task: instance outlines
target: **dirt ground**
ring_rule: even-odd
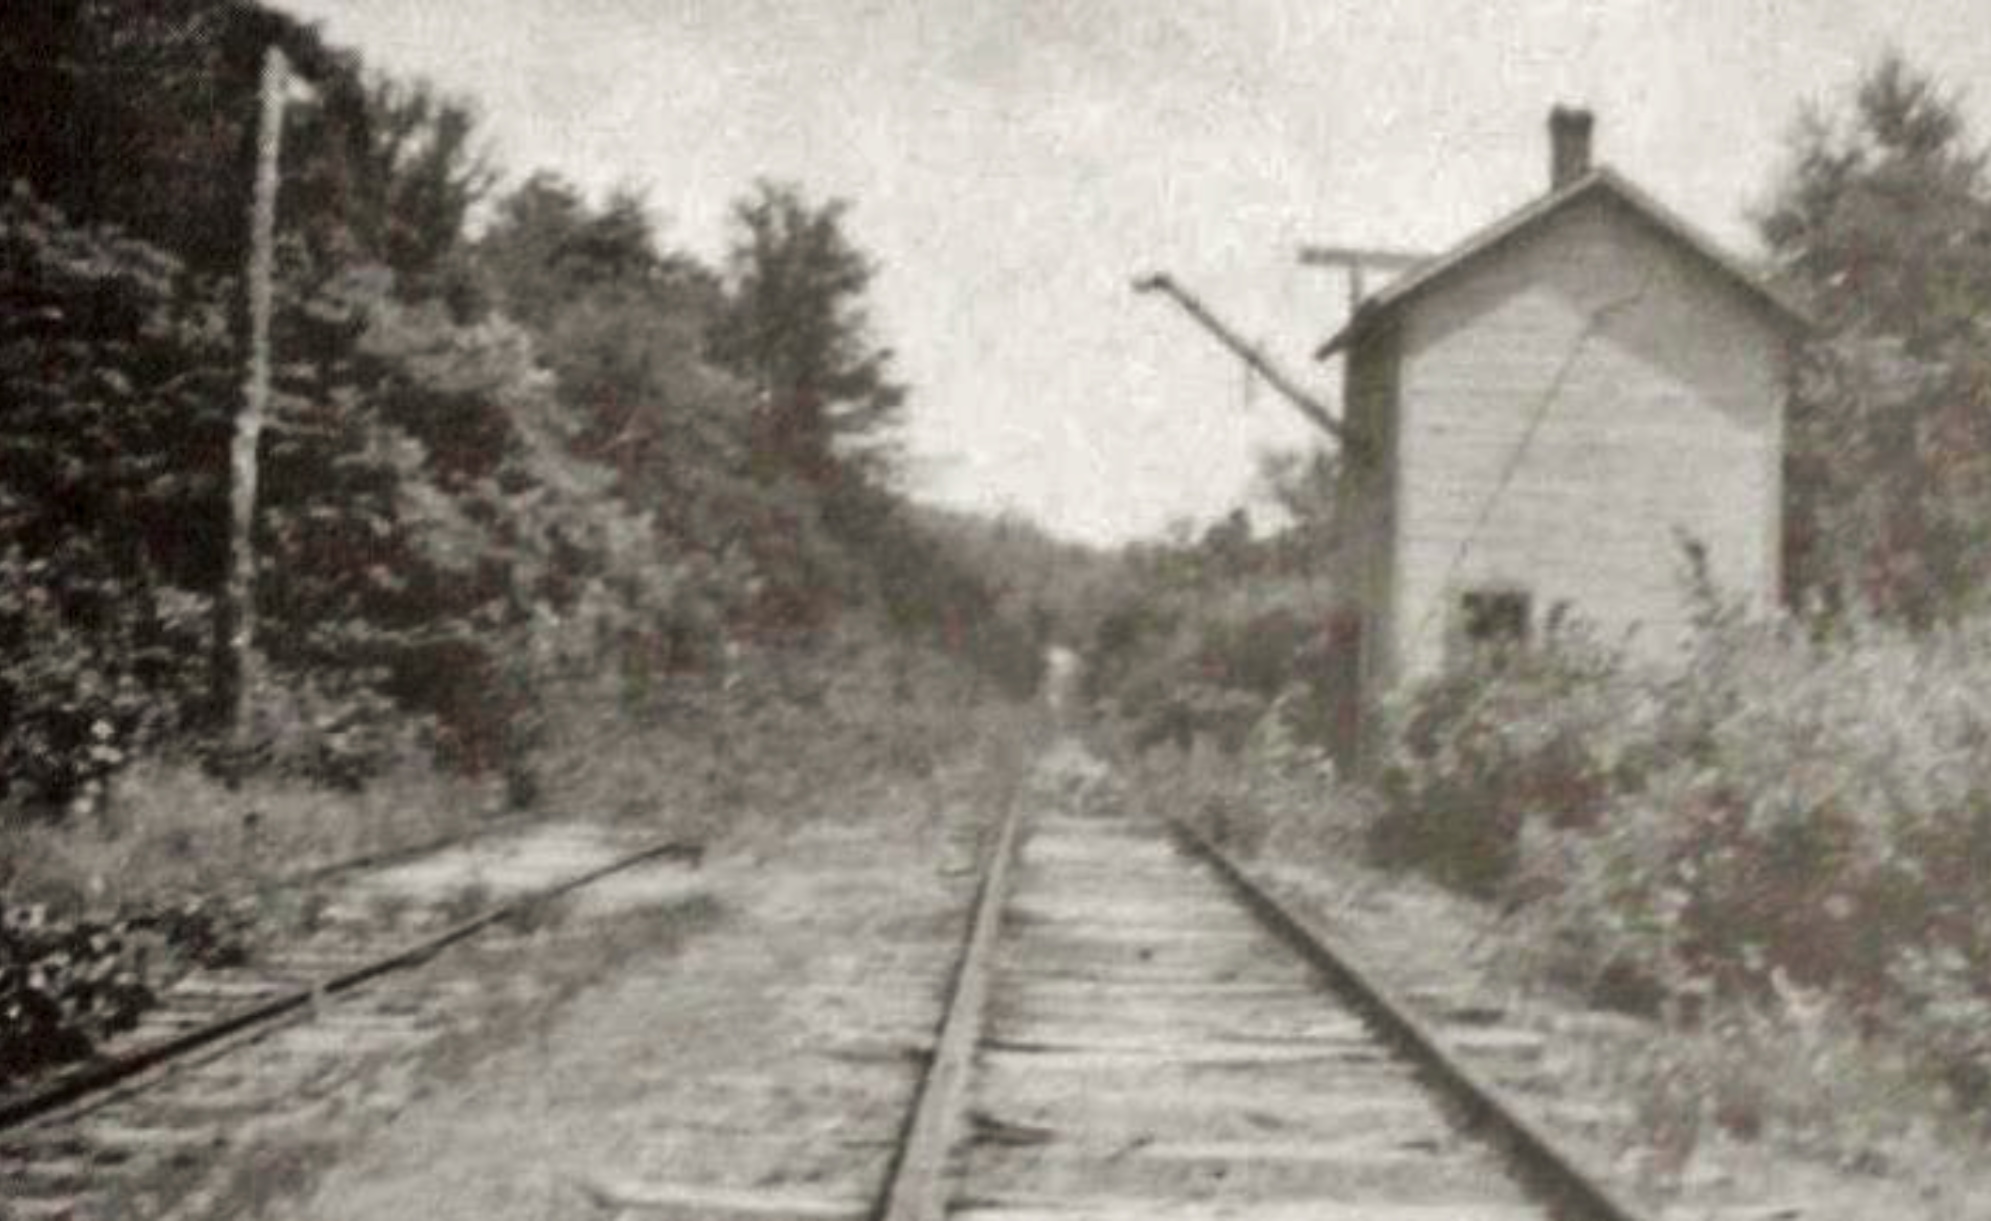
[[[424,1221],[539,1221],[552,1217],[696,1215],[711,1203],[834,1212],[874,1192],[915,1079],[916,1054],[930,1037],[969,897],[968,853],[937,828],[896,835],[877,825],[810,828],[777,848],[709,862],[701,882],[726,908],[717,924],[672,956],[632,955],[611,978],[567,1002],[529,1038],[477,1061],[454,1088],[428,1093],[347,1142],[308,1196],[277,1206],[270,1215],[301,1221],[420,1218]],[[472,871],[496,880],[501,867]]]

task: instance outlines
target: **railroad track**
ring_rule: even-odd
[[[1428,1029],[1195,831],[1140,818],[1059,814],[1010,823],[983,887],[942,1030],[874,1216],[893,1221],[954,1217],[988,1221],[1115,1221],[1202,1217],[1330,1221],[1514,1221],[1551,1217],[1625,1221],[1637,1214],[1573,1162]]]
[[[532,861],[501,861],[497,878],[437,890],[424,900],[368,887],[392,869],[420,869],[424,858],[406,850],[315,872],[303,880],[335,888],[309,930],[235,968],[196,971],[178,980],[138,1024],[87,1061],[39,1077],[0,1098],[0,1217],[85,1221],[166,1215],[175,1207],[194,1204],[212,1152],[300,1100],[323,1095],[370,1064],[433,1040],[452,1019],[452,1003],[483,985],[457,978],[424,979],[417,969],[451,947],[499,927],[529,931],[558,900],[646,867],[697,857],[698,850],[677,840],[615,850],[578,829],[571,836],[541,835],[530,839]],[[431,846],[437,855],[477,845],[460,837]]]
[[[935,927],[929,971],[918,933],[890,950],[853,944],[840,968],[816,970],[815,1006],[875,993],[865,1028],[820,1024],[841,1045],[823,1048],[822,1065],[842,1066],[807,1089],[798,1046],[741,1075],[684,1084],[684,1105],[658,1130],[676,1152],[654,1165],[665,1178],[575,1178],[587,1204],[619,1218],[778,1221],[799,1216],[904,1221],[950,1216],[982,1221],[1125,1221],[1197,1217],[1503,1221],[1554,1217],[1623,1219],[1634,1215],[1572,1164],[1451,1052],[1460,1031],[1433,1036],[1210,843],[1150,819],[1075,814],[1051,791],[1017,802],[987,852],[968,916],[965,948],[946,977],[949,933]],[[390,956],[328,941],[267,960],[261,995],[216,988],[214,1009],[163,1015],[150,1037],[159,1061],[130,1057],[116,1075],[8,1115],[0,1137],[0,1216],[71,1221],[197,1217],[214,1210],[197,1179],[215,1141],[233,1142],[358,1060],[402,1060],[449,1018],[454,978],[415,971],[331,1006],[333,980],[410,965],[543,899],[538,892],[434,929]],[[828,1125],[843,1153],[787,1174],[726,1145],[767,1140],[781,1127],[729,1129],[699,1101],[737,1090],[775,1098],[833,1096],[857,1085],[894,1094],[914,1092],[895,1138],[889,1105],[863,1124]],[[663,844],[562,880],[574,889],[678,850]],[[724,989],[734,964],[723,955],[679,987]],[[203,1034],[179,1048],[160,1041],[178,1019]],[[274,1023],[316,1014],[265,1039]],[[225,1031],[257,1006],[270,1011]]]

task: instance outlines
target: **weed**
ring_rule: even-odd
[[[191,762],[151,759],[133,763],[111,781],[111,802],[120,814],[113,822],[86,819],[56,826],[30,822],[10,826],[0,848],[0,889],[17,899],[51,900],[70,912],[101,902],[132,902],[184,893],[243,893],[340,860],[470,831],[497,809],[494,783],[471,783],[412,768],[378,778],[361,791],[332,791],[271,777],[251,777],[232,789]]]

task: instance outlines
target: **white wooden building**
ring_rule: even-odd
[[[1363,303],[1317,355],[1344,359],[1346,421],[1365,449],[1351,456],[1344,488],[1344,566],[1349,592],[1343,636],[1354,650],[1346,724],[1369,727],[1385,693],[1488,639],[1531,637],[1554,615],[1574,616],[1649,656],[1677,648],[1688,623],[1685,549],[1696,547],[1723,593],[1769,608],[1779,599],[1785,404],[1791,345],[1803,332],[1803,317],[1740,263],[1611,169],[1590,164],[1590,114],[1557,108],[1551,118],[1551,180],[1546,195],[1404,274]]]

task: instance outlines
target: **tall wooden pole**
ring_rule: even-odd
[[[1406,251],[1326,246],[1310,246],[1300,249],[1300,262],[1309,265],[1342,268],[1348,276],[1349,302],[1348,308],[1351,318],[1364,300],[1364,269],[1369,268],[1401,272],[1428,261],[1429,255]]]
[[[261,73],[259,129],[250,218],[250,249],[246,272],[249,358],[242,405],[232,444],[230,600],[234,618],[230,646],[235,669],[235,694],[232,726],[239,762],[250,744],[250,708],[260,675],[256,654],[255,571],[253,536],[258,470],[258,448],[270,397],[275,223],[283,110],[290,68],[281,51],[273,45],[266,50]]]

